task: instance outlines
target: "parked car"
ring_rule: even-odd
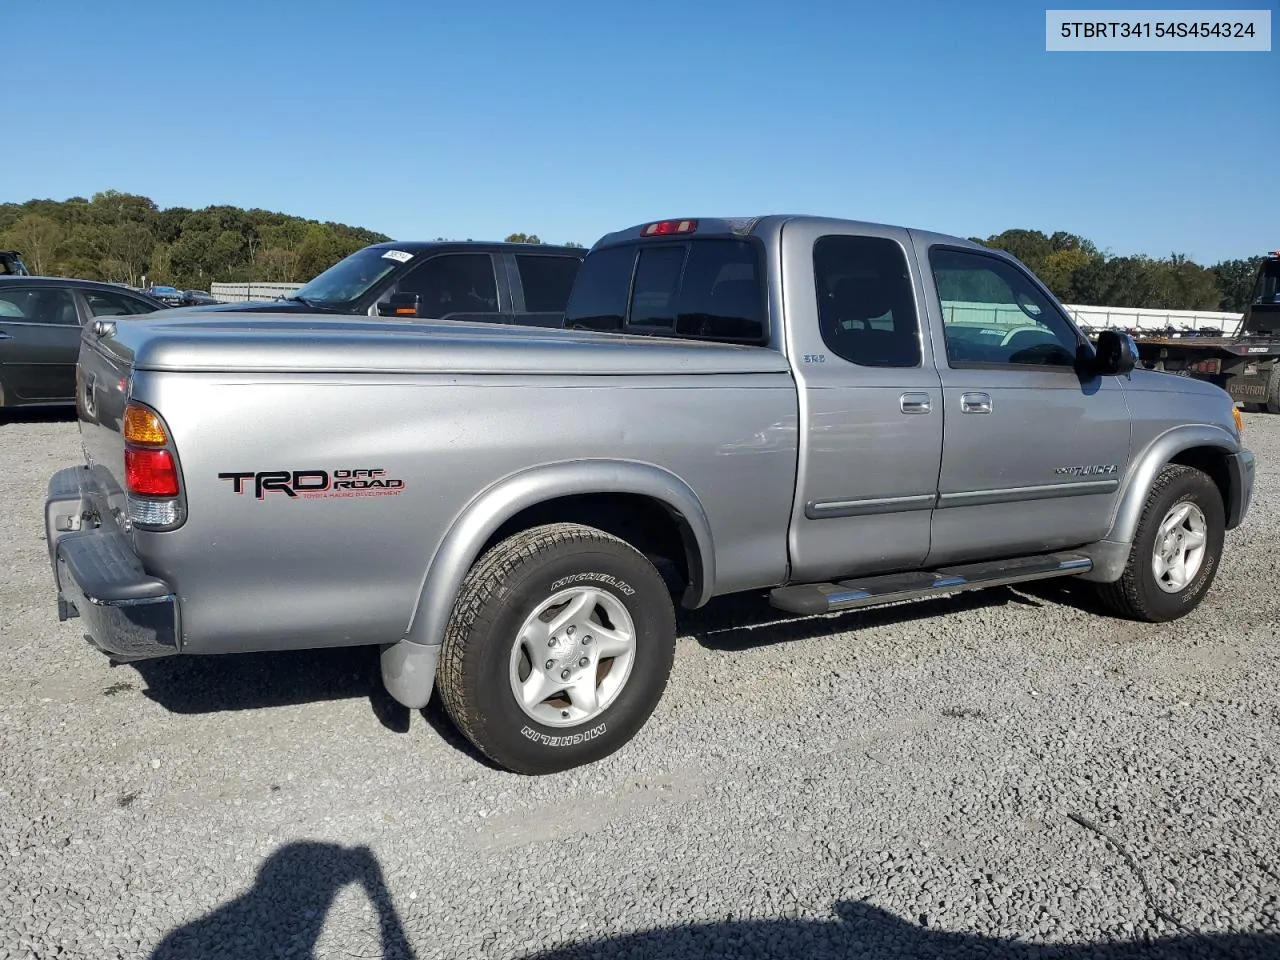
[[[113,284],[74,279],[0,275],[0,408],[41,405],[68,405],[74,403],[74,385],[82,324],[92,318],[142,315],[164,308],[164,304],[140,294],[128,292]]]
[[[178,307],[186,305],[186,297],[185,292],[169,285],[154,285],[143,291],[150,297],[170,307]]]
[[[572,284],[586,251],[580,247],[498,242],[392,242],[370,245],[341,260],[290,295],[279,300],[222,304],[197,310],[285,313],[323,313],[407,318],[470,319],[527,325],[556,326],[561,322]]]
[[[194,306],[215,305],[221,302],[209,292],[198,290],[183,290],[182,306]]]
[[[953,236],[838,219],[774,216],[755,219],[658,221],[605,236],[584,259],[560,329],[437,322],[380,323],[312,313],[269,321],[245,312],[96,324],[84,334],[79,414],[88,464],[59,470],[50,480],[45,525],[62,618],[79,616],[90,640],[117,660],[357,644],[380,645],[383,683],[402,705],[422,708],[435,689],[462,734],[499,765],[528,774],[560,771],[615,752],[647,722],[669,679],[677,633],[674,603],[693,609],[720,595],[759,591],[788,614],[815,614],[1053,577],[1090,581],[1115,615],[1158,623],[1190,614],[1213,584],[1227,532],[1246,518],[1256,470],[1232,399],[1216,385],[1136,368],[1133,339],[1110,330],[1091,345],[1047,288],[1011,256]],[[992,323],[992,304],[1018,320]]]

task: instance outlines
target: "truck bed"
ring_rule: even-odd
[[[108,338],[98,338],[90,327],[85,339],[100,339],[101,347],[137,371],[295,373],[535,373],[539,375],[596,373],[615,375],[782,373],[790,370],[782,354],[770,348],[681,339],[458,321],[379,321],[275,315],[222,313],[205,320],[198,315],[119,322]]]

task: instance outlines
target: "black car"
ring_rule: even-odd
[[[198,311],[311,312],[392,317],[476,320],[546,326],[559,326],[577,273],[587,249],[557,245],[475,241],[391,242],[364,247],[320,274],[290,296],[279,300],[231,303],[191,308]]]
[[[151,298],[170,306],[176,307],[185,305],[186,293],[174,287],[163,285],[156,285],[142,291]]]
[[[0,407],[74,404],[75,376],[82,325],[94,318],[148,314],[166,308],[164,304],[145,295],[112,284],[78,279],[0,275]]]

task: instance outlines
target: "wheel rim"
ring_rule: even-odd
[[[517,703],[528,717],[549,727],[569,727],[588,722],[603,713],[618,697],[630,676],[635,656],[635,625],[624,604],[608,591],[581,585],[561,591],[542,602],[525,621],[512,644],[509,671],[511,689]]]
[[[1183,502],[1174,505],[1166,514],[1157,531],[1153,550],[1152,569],[1157,585],[1165,592],[1178,593],[1193,581],[1202,566],[1207,546],[1207,523],[1201,509],[1192,502]]]

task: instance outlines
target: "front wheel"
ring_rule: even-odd
[[[628,543],[599,530],[576,524],[551,524],[515,534],[491,548],[470,571],[459,592],[441,651],[439,690],[445,709],[464,736],[491,760],[514,772],[536,775],[557,772],[601,759],[625,745],[650,717],[664,691],[674,659],[675,615],[668,587],[652,563]]]
[[[1211,478],[1202,471],[1181,464],[1169,464],[1157,476],[1144,507],[1124,573],[1117,582],[1097,585],[1099,596],[1112,611],[1124,617],[1151,622],[1168,622],[1186,615],[1200,603],[1217,574],[1225,535],[1225,509],[1220,491]]]

